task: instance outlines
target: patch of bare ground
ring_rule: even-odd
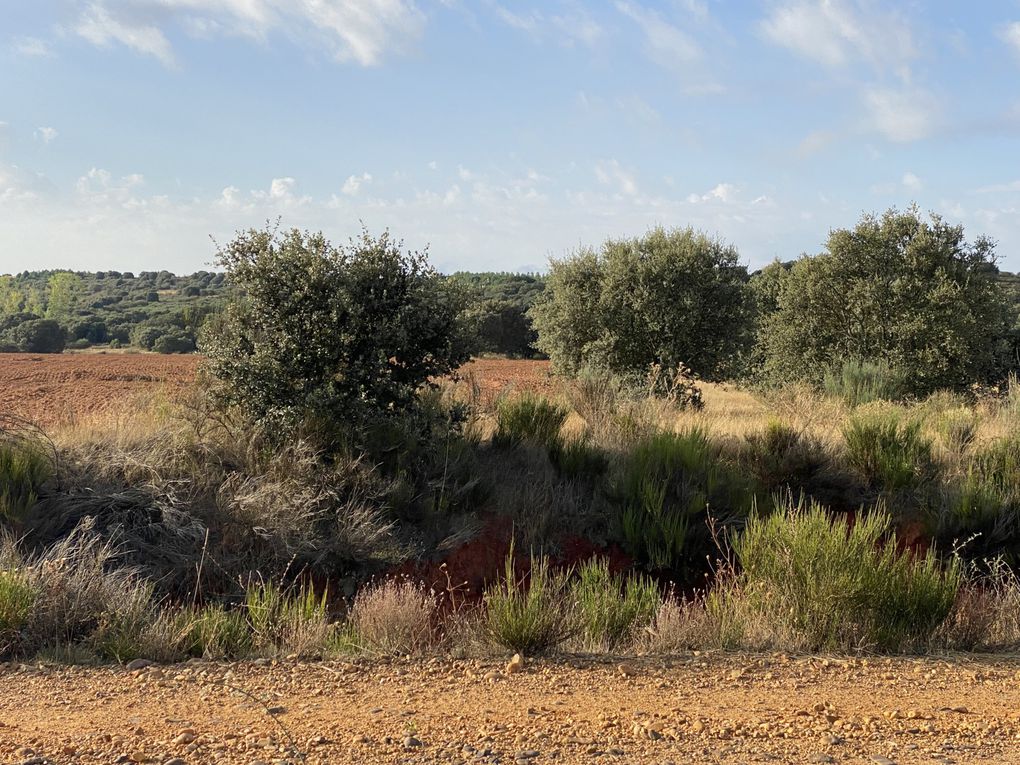
[[[503,663],[467,660],[421,660],[218,664],[202,662],[146,669],[8,666],[0,676],[0,761],[22,763],[216,763],[246,765],[289,763],[872,763],[1018,763],[1020,754],[1020,659],[987,657],[835,659],[712,655],[605,661],[586,659],[526,660],[521,671],[510,671]]]

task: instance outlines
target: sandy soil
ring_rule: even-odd
[[[286,763],[540,763],[544,762],[663,763],[1020,763],[1020,660],[1014,658],[842,659],[693,655],[667,659],[526,661],[522,672],[508,674],[501,663],[434,659],[395,662],[219,664],[201,662],[131,671],[125,668],[44,668],[10,665],[0,673],[0,761],[7,763],[219,763],[247,765]]]

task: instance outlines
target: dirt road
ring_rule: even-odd
[[[670,659],[603,662],[587,660],[526,661],[523,672],[509,674],[496,662],[430,660],[358,663],[191,664],[131,671],[121,668],[38,668],[10,665],[0,673],[0,763],[218,763],[248,765],[300,762],[317,763],[749,763],[1020,763],[1020,659],[962,658],[852,660],[768,657],[687,656]]]

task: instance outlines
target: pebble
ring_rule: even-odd
[[[151,666],[155,663],[149,659],[141,658],[137,658],[127,663],[125,668],[129,671],[137,671]]]
[[[417,748],[423,746],[422,742],[413,736],[406,736],[403,741],[403,745],[405,749]]]
[[[817,753],[810,756],[808,761],[811,763],[834,763],[835,759],[831,756],[827,754],[821,753]]]

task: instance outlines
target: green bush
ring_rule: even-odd
[[[866,214],[852,229],[832,229],[823,254],[801,257],[788,269],[775,274],[779,282],[771,292],[773,308],[763,322],[759,334],[765,377],[776,383],[805,380],[820,383],[825,371],[845,359],[884,359],[898,373],[903,395],[923,396],[938,389],[963,389],[974,383],[999,381],[1015,361],[1010,355],[1009,334],[1017,314],[997,279],[995,243],[984,236],[967,243],[962,226],[952,226],[936,215],[926,217],[915,207],[902,212],[892,208],[880,216]]]
[[[165,354],[192,353],[195,349],[195,343],[191,338],[181,333],[166,333],[158,337],[152,345],[151,349],[156,353]]]
[[[906,420],[894,412],[877,411],[853,416],[843,428],[848,464],[860,474],[869,487],[884,492],[895,492],[914,489],[932,478],[935,468],[932,443],[922,435],[921,422],[917,420]]]
[[[830,466],[830,456],[820,441],[809,433],[799,431],[773,418],[761,433],[747,434],[746,439],[748,444],[747,457],[751,471],[763,488],[771,492],[782,490],[811,493],[823,472]]]
[[[637,443],[625,460],[616,481],[615,492],[621,505],[621,531],[629,553],[642,563],[656,569],[682,569],[711,552],[712,542],[707,521],[709,514],[723,527],[744,518],[754,502],[754,492],[751,484],[722,461],[703,430],[692,429],[681,434],[659,433]]]
[[[235,406],[282,438],[287,429],[311,422],[319,426],[346,429],[377,420],[399,418],[416,409],[420,391],[467,360],[468,346],[459,315],[465,301],[461,290],[431,267],[424,253],[406,252],[386,233],[376,239],[366,232],[347,246],[334,246],[321,234],[307,234],[294,230],[281,234],[269,229],[242,233],[218,252],[218,260],[234,290],[226,311],[205,323],[200,348],[207,356],[211,374],[222,383],[217,391],[224,405]]]
[[[944,543],[959,546],[961,554],[973,560],[982,561],[1000,558],[1010,565],[1020,564],[1020,436],[1010,436],[987,445],[973,454],[968,462],[966,472],[955,484],[946,488],[937,527],[936,537]]]
[[[185,609],[177,613],[174,618],[175,630],[183,650],[190,655],[213,659],[237,659],[246,656],[251,646],[252,634],[243,609],[228,610],[218,605],[209,605],[197,610]]]
[[[567,576],[551,572],[548,558],[532,556],[527,578],[519,579],[515,571],[513,549],[505,561],[504,577],[486,589],[483,598],[485,608],[484,625],[487,636],[495,645],[524,654],[533,654],[554,648],[570,637],[573,631],[572,616],[569,606]]]
[[[751,304],[746,267],[740,264],[736,248],[694,229],[667,229],[658,227],[638,238],[607,241],[598,249],[585,248],[565,258],[551,260],[545,290],[529,311],[538,334],[537,348],[548,354],[557,370],[573,375],[588,366],[623,374],[644,375],[653,363],[672,370],[682,363],[701,379],[719,380],[736,370],[751,338]]]
[[[0,515],[9,519],[18,520],[38,499],[38,494],[43,485],[50,478],[53,468],[51,461],[39,445],[19,440],[0,441]]]
[[[38,353],[62,353],[66,346],[66,330],[54,319],[31,319],[19,324],[6,332],[8,338],[21,352]]]
[[[754,515],[740,533],[733,535],[733,550],[741,567],[739,595],[780,633],[785,627],[801,638],[807,650],[859,648],[898,650],[924,643],[948,616],[963,580],[962,568],[956,558],[943,565],[930,549],[923,557],[898,550],[889,515],[883,511],[859,515],[852,524],[831,517],[821,506],[785,506],[769,516]]]
[[[660,607],[662,600],[655,584],[649,579],[640,575],[621,576],[610,572],[608,562],[601,558],[588,561],[578,571],[578,575],[571,585],[570,597],[577,610],[577,617],[580,627],[580,638],[584,647],[590,650],[614,650],[630,638],[635,627],[650,623]]]
[[[551,447],[558,442],[560,431],[568,415],[568,410],[549,401],[543,397],[528,393],[513,397],[504,397],[498,401],[496,409],[497,426],[492,442],[498,446],[509,447],[527,443],[545,447]]]
[[[556,439],[549,447],[549,457],[556,471],[565,478],[578,479],[592,479],[601,476],[608,470],[609,462],[607,454],[601,449],[583,438],[574,438],[570,439]]]
[[[15,570],[0,570],[0,640],[5,640],[11,632],[16,632],[20,630],[27,624],[34,604],[38,594],[36,589]]]
[[[252,633],[252,646],[257,650],[270,653],[322,653],[333,634],[327,619],[326,592],[319,595],[309,586],[285,589],[270,582],[258,582],[250,585],[245,592],[245,606]]]
[[[829,396],[840,400],[851,407],[882,400],[896,400],[900,386],[899,381],[887,362],[856,359],[847,359],[826,371],[822,384],[823,391]]]

